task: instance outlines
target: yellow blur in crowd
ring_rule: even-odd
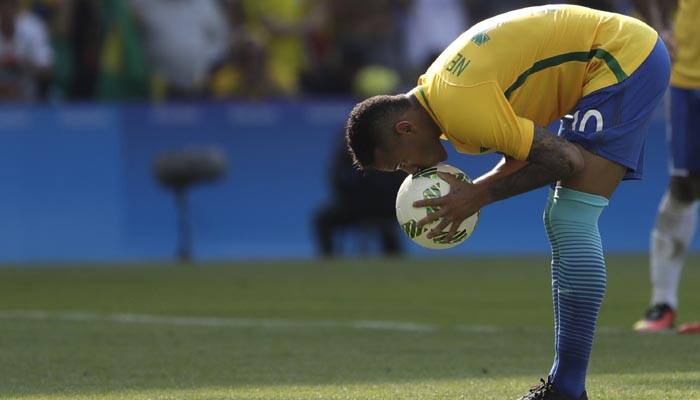
[[[677,53],[675,56],[671,78],[671,85],[681,88],[688,89],[696,89],[700,88],[700,45],[700,29],[695,28],[700,20],[700,1],[696,0],[680,0],[673,33],[674,39],[677,45]]]
[[[234,24],[239,23],[241,29],[234,29],[232,42],[238,44],[240,57],[218,68],[211,79],[210,90],[218,98],[244,94],[255,97],[273,94],[285,96],[297,94],[299,90],[299,77],[304,64],[304,38],[311,18],[319,3],[313,0],[240,0],[238,10],[241,14]],[[259,75],[257,81],[251,82],[251,76]],[[262,71],[250,71],[257,69]]]

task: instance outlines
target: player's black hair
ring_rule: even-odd
[[[374,162],[375,149],[383,147],[382,133],[390,131],[397,120],[411,105],[408,96],[403,95],[380,95],[369,98],[357,104],[350,113],[346,125],[346,138],[348,149],[352,156],[354,165],[361,170],[370,168]]]

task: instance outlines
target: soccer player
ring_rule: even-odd
[[[658,332],[673,328],[678,302],[677,291],[687,249],[694,235],[697,218],[697,201],[700,197],[700,24],[700,1],[692,0],[673,1],[669,0],[636,0],[637,7],[643,16],[659,31],[666,42],[673,59],[670,96],[670,122],[671,180],[659,207],[656,224],[651,235],[650,268],[652,285],[651,307],[647,311],[645,317],[634,325],[635,330],[641,332]],[[679,333],[700,333],[700,321],[683,325],[677,329]],[[672,13],[677,6],[675,29],[672,30]]]
[[[621,180],[642,178],[643,149],[649,118],[664,94],[670,74],[669,54],[656,32],[641,21],[625,16],[571,5],[549,5],[512,11],[481,22],[457,38],[419,78],[417,86],[407,94],[376,96],[357,104],[347,120],[346,133],[349,148],[359,168],[413,173],[447,159],[440,138],[446,139],[459,151],[466,154],[503,153],[504,159],[492,170],[469,184],[444,173],[440,176],[451,184],[450,193],[442,198],[417,201],[414,206],[440,208],[420,222],[420,226],[440,220],[430,231],[431,236],[447,230],[453,236],[460,222],[487,205],[552,183],[543,219],[552,250],[552,288],[555,328],[555,358],[548,378],[521,399],[562,400],[586,400],[585,380],[598,314],[606,286],[606,270],[597,220]],[[558,136],[543,128],[566,115]]]

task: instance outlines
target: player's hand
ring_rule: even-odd
[[[417,227],[419,231],[427,224],[442,218],[440,223],[431,230],[427,236],[431,238],[442,232],[450,225],[450,230],[444,240],[448,241],[455,235],[462,221],[476,213],[487,203],[481,189],[476,185],[469,182],[465,182],[461,181],[451,174],[442,172],[438,172],[439,176],[450,185],[450,192],[445,196],[433,199],[421,200],[413,203],[413,207],[435,207],[440,209],[418,222]]]

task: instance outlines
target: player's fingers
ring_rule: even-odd
[[[447,227],[450,223],[451,222],[445,219],[442,219],[442,221],[428,233],[428,238],[432,238],[437,235],[443,232]]]
[[[415,207],[432,207],[439,206],[443,205],[444,201],[444,198],[440,197],[439,198],[427,199],[417,201],[413,203],[414,208]]]
[[[451,226],[450,230],[445,238],[446,243],[447,242],[451,241],[457,232],[459,227],[461,223],[461,221],[454,221]]]
[[[437,220],[445,215],[446,211],[446,210],[443,209],[429,214],[424,218],[420,220],[417,224],[417,228],[420,232],[422,230],[423,226]]]

